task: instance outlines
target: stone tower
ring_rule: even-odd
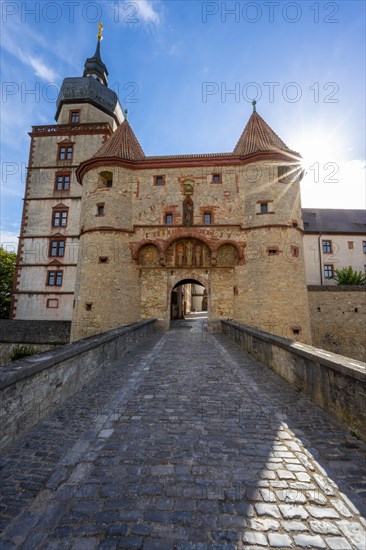
[[[33,126],[30,133],[31,141],[19,248],[12,309],[12,318],[27,319],[71,320],[72,316],[80,228],[81,188],[76,179],[76,170],[80,163],[93,155],[124,119],[117,95],[107,85],[108,70],[100,57],[100,33],[93,57],[87,59],[83,76],[64,79],[57,101],[56,125]]]
[[[90,160],[83,163],[78,170],[78,177],[82,184],[82,206],[80,236],[80,251],[77,281],[75,291],[75,304],[72,331],[72,338],[77,339],[135,321],[140,320],[140,301],[139,268],[131,257],[130,236],[134,234],[134,194],[136,193],[134,165],[146,158],[127,120],[124,121],[113,135]]]
[[[310,328],[303,248],[303,231],[300,200],[301,157],[281,140],[256,111],[254,106],[254,110],[233,152],[227,153],[149,157],[145,155],[126,119],[93,157],[81,163],[76,173],[83,189],[79,258],[72,335],[74,340],[144,318],[157,318],[164,329],[170,325],[173,291],[184,281],[204,286],[210,323],[222,318],[230,318],[264,330],[305,342],[310,342]]]

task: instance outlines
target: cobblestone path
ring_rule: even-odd
[[[3,531],[0,548],[91,550],[95,549],[218,550],[281,548],[365,549],[365,446],[328,415],[313,405],[267,368],[258,363],[222,335],[209,335],[200,322],[181,322],[168,333],[153,335],[135,352],[122,357],[120,363],[105,370],[104,374],[67,401],[64,406],[3,454],[1,461],[2,475],[1,518]]]

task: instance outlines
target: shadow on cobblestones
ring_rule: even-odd
[[[365,491],[362,477],[366,472],[363,456],[366,446],[348,435],[344,428],[264,366],[259,364],[221,334],[209,335],[204,321],[173,323],[170,333],[154,335],[74,396],[47,420],[41,423],[5,453],[1,460],[3,478],[1,508],[3,548],[111,549],[116,548],[226,550],[245,548],[364,548],[365,534],[360,512]]]

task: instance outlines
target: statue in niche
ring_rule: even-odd
[[[183,204],[183,217],[184,225],[189,226],[193,224],[193,201],[191,197],[187,196],[184,201]]]
[[[189,241],[186,245],[186,255],[187,267],[191,267],[192,266],[193,252],[193,246],[191,242]]]
[[[201,263],[201,247],[198,245],[196,245],[195,248],[195,263],[196,267],[200,267]]]
[[[187,239],[181,239],[170,246],[167,252],[167,265],[171,265],[170,260],[177,267],[185,267],[190,268],[195,267],[200,268],[204,266],[211,266],[211,254],[207,245],[199,241]]]
[[[184,252],[183,245],[179,245],[177,248],[177,259],[178,267],[182,267],[183,265],[183,260]]]

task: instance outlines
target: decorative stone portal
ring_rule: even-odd
[[[203,312],[207,317],[208,301],[207,291],[204,285],[195,279],[184,279],[175,285],[171,293],[170,306],[171,304],[171,314],[170,318],[173,320],[182,319],[187,315],[191,313]]]
[[[192,238],[185,238],[183,239],[179,239],[173,242],[168,248],[166,252],[166,266],[170,267],[185,268],[194,268],[211,267],[211,252],[209,247],[205,243],[200,240]]]
[[[141,319],[148,319],[154,318],[158,320],[158,324],[162,330],[169,330],[171,321],[182,318],[191,313],[195,315],[200,311],[204,311],[207,318],[209,327],[219,319],[234,319],[234,299],[237,286],[235,271],[240,262],[239,251],[235,245],[227,242],[215,247],[201,239],[188,235],[179,237],[165,245],[158,241],[147,241],[134,252],[134,257],[139,269],[139,276],[141,304]]]

